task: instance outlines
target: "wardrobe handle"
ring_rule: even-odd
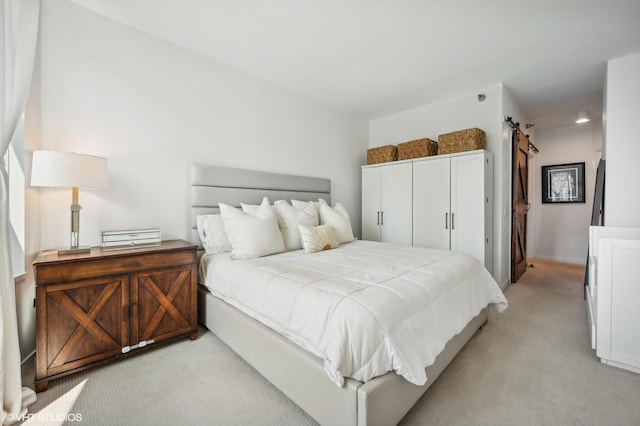
[[[448,214],[449,213],[445,212],[445,229],[449,230],[448,229]]]
[[[454,220],[454,213],[452,213],[451,224],[451,229],[453,230],[455,229]]]
[[[378,211],[377,214],[377,225],[380,225],[380,211]]]
[[[382,225],[384,225],[384,213],[382,210],[381,214],[381,218],[380,223]]]

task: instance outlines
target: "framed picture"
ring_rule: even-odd
[[[585,182],[584,178],[585,168],[585,162],[580,163],[576,163],[542,166],[542,203],[585,203]]]

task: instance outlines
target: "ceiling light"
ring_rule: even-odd
[[[588,112],[584,111],[582,111],[577,114],[577,116],[576,123],[580,124],[581,123],[585,123],[589,121],[589,117]]]

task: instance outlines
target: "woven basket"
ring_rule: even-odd
[[[436,141],[426,138],[398,144],[397,150],[397,159],[402,160],[437,155],[438,151],[438,145]]]
[[[485,149],[486,145],[486,135],[484,131],[478,128],[473,128],[439,135],[438,140],[438,154],[444,154],[460,152],[472,150]]]
[[[395,161],[397,160],[397,147],[393,145],[384,146],[368,149],[367,152],[367,165],[374,164]]]

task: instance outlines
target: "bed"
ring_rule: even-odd
[[[356,380],[348,375],[328,378],[326,348],[311,344],[305,349],[276,327],[241,301],[226,298],[224,292],[218,294],[216,289],[200,285],[198,294],[199,318],[202,323],[320,424],[369,425],[381,425],[396,424],[414,404],[479,328],[488,320],[488,307],[480,307],[480,312],[467,323],[460,326],[461,330],[433,355],[434,359],[422,373],[429,378],[420,386],[410,382],[407,377],[420,384],[419,374],[401,376],[392,371],[381,375],[365,376],[363,380]],[[196,225],[198,215],[218,213],[220,203],[238,206],[242,203],[259,204],[262,198],[308,201],[314,201],[321,198],[330,202],[331,186],[328,179],[286,175],[240,169],[193,164],[190,171],[190,237],[193,242],[200,243]],[[293,252],[257,261],[259,272],[264,275],[265,266],[278,270],[284,266],[273,264],[277,259],[284,258],[284,262],[295,266],[303,262],[306,269],[319,269],[323,273],[322,267],[309,266],[309,256]],[[355,241],[321,255],[337,257],[341,250],[351,257],[360,256],[360,251],[371,251],[378,248],[377,243]],[[219,263],[214,266],[207,265],[210,256],[203,256],[201,270],[223,270],[234,261],[226,262],[218,255],[214,256]],[[432,253],[437,257],[448,257],[447,253]],[[204,274],[198,279],[202,283],[208,282]],[[253,280],[254,273],[242,275]],[[361,257],[360,262],[368,260]]]

